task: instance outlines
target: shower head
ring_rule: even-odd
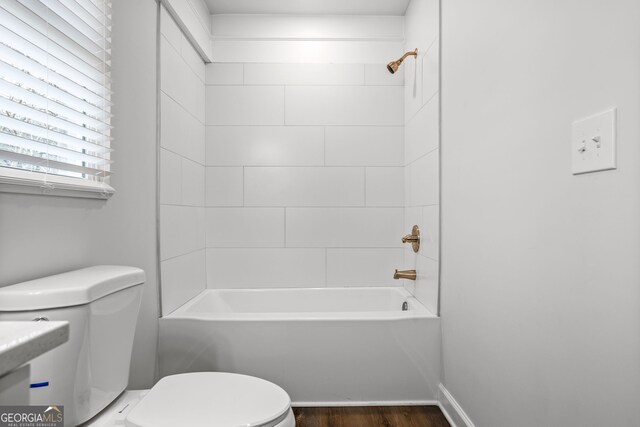
[[[392,61],[387,64],[387,68],[390,73],[393,74],[397,71],[399,67],[407,56],[412,56],[417,57],[418,51],[417,47],[414,51],[410,51],[405,53],[401,58],[395,61]]]

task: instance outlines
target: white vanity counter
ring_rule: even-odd
[[[0,376],[26,363],[40,355],[66,342],[69,338],[69,326],[68,322],[62,321],[0,321]]]

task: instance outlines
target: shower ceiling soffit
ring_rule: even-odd
[[[375,41],[402,42],[404,38],[404,18],[397,16],[360,16],[346,15],[334,16],[312,15],[266,15],[233,14],[229,15],[212,15],[212,34],[213,40],[320,40],[338,41],[342,40],[359,41]]]
[[[410,0],[205,0],[211,14],[286,14],[309,15],[370,15],[393,16],[404,16],[406,10]]]

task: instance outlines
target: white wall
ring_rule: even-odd
[[[244,64],[207,64],[207,198],[207,284],[216,288],[358,286],[399,285],[392,278],[393,270],[402,264],[401,238],[403,215],[403,76],[389,76],[384,64]]]
[[[154,1],[141,1],[115,0],[113,6],[113,55],[112,60],[114,132],[113,175],[111,183],[118,192],[107,201],[26,195],[0,194],[0,287],[6,285],[97,264],[119,264],[136,266],[145,270],[147,276],[141,309],[137,325],[129,386],[133,388],[148,388],[153,384],[156,366],[157,326],[157,279],[155,214],[156,172],[155,150],[156,98],[155,70],[156,66],[156,5]]]
[[[405,119],[404,178],[405,198],[404,233],[410,233],[413,225],[419,225],[421,232],[421,246],[418,254],[414,253],[410,245],[405,245],[404,258],[404,268],[417,270],[416,282],[404,280],[406,288],[434,313],[438,313],[439,245],[439,39],[439,0],[412,0],[405,14],[405,51],[419,50],[417,58],[409,57],[404,61],[399,71],[405,74],[404,100]]]
[[[194,296],[205,288],[205,153],[205,67],[201,58],[165,8],[161,7],[160,73],[161,77],[160,104],[161,108],[160,189],[160,240],[162,313],[166,315]]]
[[[640,149],[640,4],[636,0],[560,2],[446,0],[442,7],[442,184],[442,301],[444,384],[477,426],[640,426]],[[571,175],[570,122],[617,105],[619,170],[579,176]]]

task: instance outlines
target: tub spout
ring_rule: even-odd
[[[393,278],[396,279],[401,279],[416,280],[416,270],[397,270],[396,268]]]

